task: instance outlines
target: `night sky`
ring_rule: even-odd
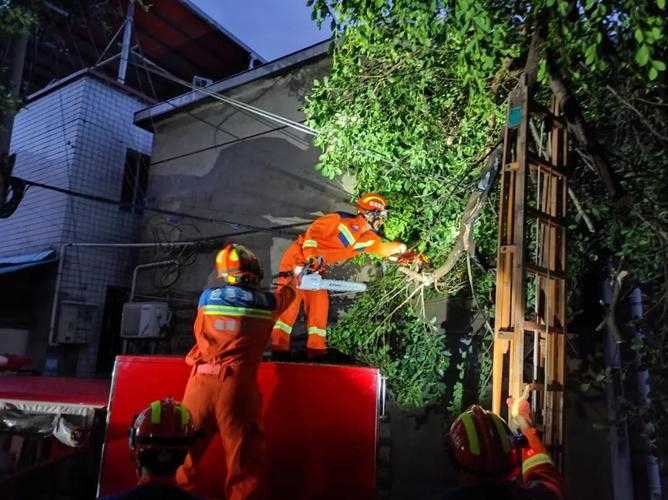
[[[310,18],[311,9],[306,6],[306,0],[190,0],[196,5],[266,60],[270,61],[299,50],[329,38],[330,32],[324,25],[321,32]]]

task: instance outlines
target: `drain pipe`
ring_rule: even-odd
[[[66,252],[69,247],[90,248],[163,248],[192,246],[201,243],[196,241],[184,241],[180,242],[158,243],[65,243],[60,246],[58,267],[51,312],[48,336],[48,346],[57,346],[58,344],[55,338],[56,334],[56,322],[63,274],[66,257]],[[133,276],[133,291],[134,289],[134,283],[136,276]]]
[[[55,328],[58,306],[61,285],[65,260],[66,251],[68,247],[72,245],[71,243],[65,243],[60,246],[58,267],[51,312],[48,337],[48,346],[55,346],[59,344],[55,340]]]
[[[620,279],[616,274],[612,259],[608,259],[606,279],[604,280],[602,294],[603,302],[606,307],[607,325],[604,341],[605,361],[606,367],[611,369],[612,379],[606,386],[606,395],[608,415],[615,415],[615,404],[618,396],[623,394],[623,382],[621,372],[621,346],[623,341],[619,336],[615,323],[614,312],[621,284]],[[614,500],[633,500],[634,496],[629,445],[628,429],[626,424],[611,425],[608,432],[608,437],[610,453],[611,479]]]
[[[649,499],[654,500],[661,500],[662,495],[661,488],[661,480],[657,458],[649,451],[649,443],[644,438],[645,452],[645,461],[647,473]],[[650,386],[649,373],[647,369],[640,370],[641,362],[640,355],[636,353],[637,380],[640,403],[645,405],[649,405],[649,398]],[[644,316],[642,297],[640,287],[636,287],[631,291],[630,300],[631,315],[633,320],[641,320]],[[635,327],[634,339],[637,343],[644,344],[645,335],[641,327]],[[644,430],[650,430],[651,425],[647,422],[643,422]]]

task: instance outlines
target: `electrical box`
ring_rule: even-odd
[[[139,303],[128,303],[124,304],[121,322],[121,337],[139,339],[160,338],[165,336],[167,327],[171,319],[171,313],[166,302],[141,302]]]
[[[211,79],[206,78],[198,76],[193,76],[192,83],[193,86],[199,88],[203,88],[207,87],[213,83],[213,80]]]
[[[60,304],[60,311],[57,330],[56,342],[63,344],[84,344],[88,342],[91,336],[96,315],[97,305],[83,302],[71,301],[62,301]]]

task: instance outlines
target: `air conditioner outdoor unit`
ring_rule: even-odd
[[[138,303],[124,303],[121,322],[121,338],[127,338],[142,339],[159,338],[164,337],[166,332],[166,328],[171,319],[171,312],[168,307],[167,303],[159,302],[142,302]]]

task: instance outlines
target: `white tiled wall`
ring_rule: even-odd
[[[133,125],[133,113],[147,104],[92,76],[85,76],[26,105],[16,116],[12,139],[11,152],[18,154],[13,175],[43,183],[120,201],[127,148],[151,155],[152,134]],[[33,187],[28,190],[24,199],[14,215],[7,219],[0,219],[0,256],[11,256],[51,247],[57,248],[67,242],[101,242],[124,243],[137,241],[142,216],[121,210],[118,206],[103,204]],[[133,252],[123,249],[75,248],[67,249],[61,289],[61,299],[83,301],[97,305],[97,320],[90,334],[90,342],[80,348],[77,372],[84,375],[94,371],[97,351],[99,328],[107,285],[129,286],[132,272]]]

